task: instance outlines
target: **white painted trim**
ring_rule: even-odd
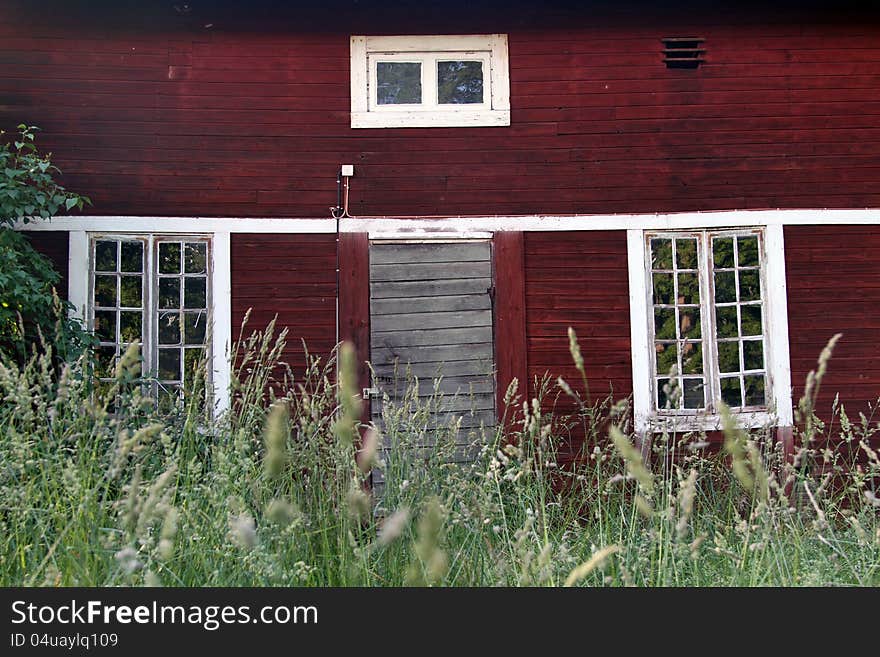
[[[350,88],[351,110],[352,117],[368,112],[368,98],[369,94],[366,40],[366,36],[352,36],[350,44],[351,73],[350,78]]]
[[[279,234],[292,233],[336,233],[336,220],[331,218],[256,218],[121,216],[87,216],[60,216],[44,220],[33,220],[27,224],[19,223],[15,225],[16,229],[30,231],[81,231],[115,233],[147,233],[180,234],[223,232],[236,233],[275,233]]]
[[[793,407],[790,360],[786,273],[785,268],[784,230],[782,225],[772,225],[765,228],[764,239],[766,257],[765,278],[767,287],[766,294],[765,310],[769,327],[769,348],[767,370],[770,377],[775,413],[781,426],[793,426]]]
[[[71,312],[72,317],[83,321],[85,327],[89,324],[87,315],[89,296],[89,263],[90,259],[89,246],[90,242],[88,234],[81,230],[75,231],[71,230],[68,236],[68,299],[74,307]]]
[[[393,128],[416,127],[477,127],[510,126],[510,110],[457,110],[443,111],[434,109],[434,111],[418,110],[375,111],[352,113],[351,120],[351,128]]]
[[[213,232],[212,241],[212,322],[212,343],[211,348],[213,396],[215,413],[218,415],[229,408],[230,399],[231,357],[232,332],[231,319],[232,312],[231,303],[231,243],[230,232]]]
[[[707,212],[589,215],[521,215],[425,217],[353,217],[340,219],[340,233],[365,232],[408,238],[414,234],[442,234],[447,235],[504,231],[558,231],[704,229],[784,225],[880,225],[880,208],[851,209],[729,210]],[[49,219],[38,219],[14,225],[19,230],[37,231],[160,232],[166,234],[199,232],[260,233],[288,234],[293,233],[336,233],[337,221],[331,218],[268,218],[190,217],[100,216],[60,216]]]
[[[652,413],[650,347],[648,337],[648,321],[647,312],[648,304],[644,246],[644,231],[640,229],[629,229],[627,233],[627,255],[629,286],[633,398],[634,423],[637,431],[643,432],[647,429]]]
[[[665,431],[721,430],[721,420],[717,414],[659,414],[655,412],[651,389],[652,369],[649,319],[647,311],[651,304],[648,294],[646,259],[645,230],[630,228],[627,232],[627,253],[629,284],[634,424],[637,434]],[[744,428],[759,428],[792,425],[792,396],[788,331],[787,301],[783,225],[776,224],[763,227],[763,240],[765,257],[763,262],[765,291],[764,307],[767,324],[767,369],[772,397],[767,410],[734,413],[737,424]]]
[[[350,41],[351,77],[351,128],[446,127],[510,126],[509,60],[506,34],[478,35],[352,36]],[[434,65],[440,55],[454,57],[475,57],[484,61],[484,103],[479,106],[439,105],[436,101],[436,73]],[[420,106],[408,105],[401,107],[377,107],[373,98],[376,83],[373,62],[380,57],[384,59],[396,58],[422,62],[423,102]]]

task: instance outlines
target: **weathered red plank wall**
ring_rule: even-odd
[[[794,403],[802,396],[808,371],[816,368],[820,352],[835,333],[843,334],[834,351],[821,387],[816,408],[820,416],[828,420],[834,396],[838,394],[848,413],[856,422],[860,411],[880,421],[880,414],[870,412],[868,406],[877,407],[880,396],[880,358],[878,348],[880,333],[880,259],[877,255],[880,244],[880,228],[873,226],[816,226],[802,227],[786,226],[785,231],[786,273],[787,278],[790,350]]]
[[[60,297],[66,299],[68,294],[68,269],[69,235],[67,231],[29,231],[24,234],[29,238],[35,250],[49,259],[60,276],[60,280],[57,286],[56,290]]]
[[[597,231],[593,232],[524,232],[527,357],[531,396],[537,393],[534,381],[550,374],[552,392],[544,400],[544,408],[552,408],[555,400],[557,410],[568,412],[574,409],[574,404],[554,383],[559,375],[583,396],[585,391],[571,355],[567,331],[570,326],[575,330],[583,358],[592,401],[600,400],[613,393],[614,401],[622,400],[632,393],[632,382],[626,232],[622,231]],[[571,448],[576,450],[584,432],[575,426]]]
[[[397,3],[297,3],[286,13],[281,3],[194,2],[190,14],[177,14],[172,3],[0,0],[0,125],[7,128],[23,121],[43,127],[40,143],[54,152],[69,187],[92,196],[97,214],[200,216],[326,216],[335,199],[335,172],[341,163],[356,164],[351,210],[354,215],[420,215],[643,212],[766,207],[880,207],[880,21],[875,14],[809,9],[809,3],[670,9],[667,3],[485,3],[425,2],[417,13]],[[356,130],[349,128],[349,34],[363,33],[434,33],[503,31],[509,34],[512,126],[499,128]],[[662,61],[660,36],[704,36],[707,64],[696,70],[667,70]]]
[[[248,309],[252,309],[244,334],[246,338],[253,330],[264,329],[277,313],[276,330],[288,327],[287,345],[283,357],[299,378],[303,373],[306,363],[303,341],[310,354],[321,356],[324,362],[335,344],[336,250],[335,235],[294,235],[232,234],[231,239],[232,308],[233,341],[239,340],[241,323]]]

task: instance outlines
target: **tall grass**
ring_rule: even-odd
[[[0,585],[365,586],[408,585],[545,586],[880,585],[880,502],[876,488],[880,463],[870,441],[878,426],[865,415],[853,422],[838,403],[833,410],[836,426],[818,421],[814,399],[831,351],[824,354],[800,407],[794,459],[785,459],[772,435],[746,434],[727,421],[724,450],[714,451],[701,435],[661,435],[648,444],[632,434],[628,400],[592,400],[575,334],[571,333],[572,355],[583,381],[539,381],[537,399],[527,399],[516,382],[507,390],[504,422],[474,448],[475,460],[462,466],[451,462],[460,430],[454,423],[425,440],[426,420],[436,407],[437,397],[418,397],[416,383],[400,401],[385,400],[384,433],[360,426],[353,351],[344,344],[327,360],[310,355],[308,369],[296,379],[280,360],[287,336],[271,326],[240,339],[235,348],[232,410],[213,419],[198,395],[160,413],[140,378],[137,352],[125,354],[109,389],[93,390],[84,358],[54,373],[49,352],[36,356],[23,366],[0,365]],[[568,434],[585,436],[579,458],[566,463]],[[382,472],[381,498],[371,494],[370,479]],[[553,411],[553,398],[567,399],[568,412]]]

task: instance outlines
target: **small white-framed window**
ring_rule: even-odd
[[[506,34],[486,35],[372,36],[351,36],[351,128],[502,126],[510,124],[509,78]]]
[[[781,229],[772,226],[772,239],[768,239],[769,226],[756,228],[630,231],[631,317],[632,321],[634,394],[637,427],[641,430],[708,430],[720,428],[720,406],[726,404],[741,426],[755,427],[790,423],[791,398]]]
[[[97,377],[101,380],[110,380],[117,360],[132,343],[140,343],[143,374],[153,380],[153,393],[160,401],[178,398],[184,388],[188,388],[198,362],[210,363],[211,328],[211,239],[205,235],[111,234],[91,234],[89,242],[89,289],[88,322],[99,343],[97,350]]]

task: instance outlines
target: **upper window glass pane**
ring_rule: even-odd
[[[481,61],[438,61],[437,66],[438,96],[438,104],[479,104],[484,102],[483,67]]]
[[[422,103],[421,64],[416,62],[377,62],[377,101],[378,105],[418,104]]]

